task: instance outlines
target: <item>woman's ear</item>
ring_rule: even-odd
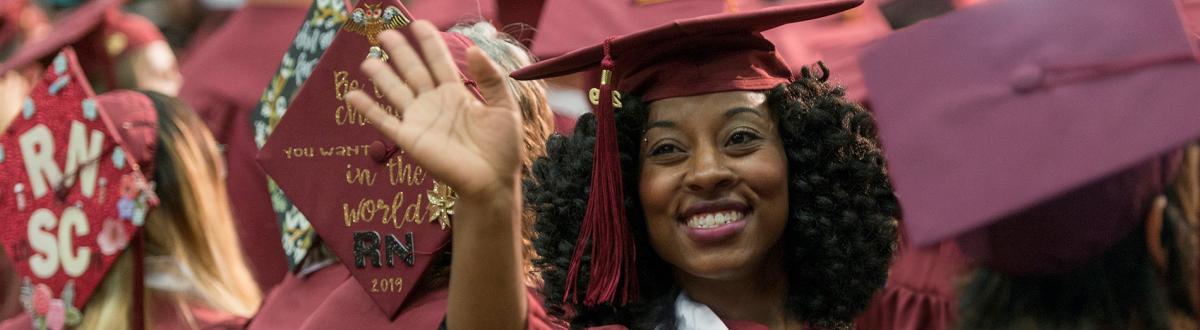
[[[1145,221],[1146,248],[1151,259],[1161,274],[1167,272],[1167,263],[1166,248],[1163,244],[1162,239],[1162,234],[1164,222],[1163,215],[1167,206],[1167,197],[1160,195],[1154,199],[1150,212]]]

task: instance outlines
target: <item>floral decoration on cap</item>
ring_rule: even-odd
[[[33,89],[23,116],[16,119],[4,134],[0,146],[6,156],[0,162],[0,188],[0,208],[6,212],[0,219],[0,240],[13,259],[15,269],[21,278],[21,304],[30,315],[35,329],[57,329],[78,324],[82,318],[81,311],[120,254],[137,233],[148,210],[156,205],[157,200],[140,164],[127,151],[120,132],[98,102],[80,69],[74,51],[68,48],[57,56]]]

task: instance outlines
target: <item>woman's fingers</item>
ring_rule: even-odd
[[[390,101],[400,114],[411,102],[415,97],[414,93],[405,82],[400,79],[387,64],[379,60],[370,58],[365,60],[360,67],[365,74],[371,79],[377,91],[381,92],[388,101]]]
[[[407,141],[405,132],[401,122],[398,118],[384,111],[375,100],[359,89],[347,93],[346,98],[354,109],[366,117],[381,133],[394,142],[403,146],[407,146]]]
[[[429,69],[438,85],[452,83],[461,84],[460,77],[451,55],[444,41],[436,27],[432,23],[422,20],[418,20],[412,24],[413,33],[419,43],[427,61]]]
[[[468,65],[472,75],[475,79],[481,94],[490,106],[514,110],[518,108],[513,96],[505,81],[504,76],[492,61],[481,50],[476,47],[472,47],[467,51]]]
[[[436,87],[435,82],[432,78],[425,64],[414,48],[410,45],[405,37],[398,32],[393,30],[390,30],[379,33],[378,37],[383,47],[389,55],[391,63],[400,74],[408,85],[418,94],[432,89]]]

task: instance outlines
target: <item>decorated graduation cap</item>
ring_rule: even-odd
[[[276,74],[271,79],[250,119],[254,132],[256,146],[262,148],[266,141],[285,113],[292,99],[312,73],[318,61],[332,42],[335,35],[349,18],[346,2],[316,0],[310,5],[307,15],[291,45],[283,56]],[[290,270],[299,271],[298,267],[309,254],[309,250],[315,246],[318,239],[308,220],[284,194],[273,180],[268,179],[268,190],[271,196],[271,203],[281,229],[283,248]]]
[[[101,83],[109,89],[115,89],[117,85],[116,60],[130,51],[138,49],[152,42],[165,40],[160,31],[148,20],[140,16],[122,12],[119,7],[125,0],[92,0],[72,10],[57,21],[46,38],[23,46],[0,66],[0,74],[49,59],[63,47],[72,46],[76,51],[83,69],[96,83]]]
[[[404,33],[413,16],[396,0],[362,0],[355,8],[291,103],[289,109],[258,154],[259,163],[307,218],[317,233],[386,315],[394,317],[437,253],[447,246],[450,238],[450,217],[456,197],[447,185],[437,182],[401,149],[376,130],[344,97],[351,90],[360,89],[380,99],[381,94],[359,67],[367,57],[388,57],[377,42],[376,35],[383,30],[397,29]],[[460,69],[466,68],[466,49],[473,44],[464,35],[442,33],[443,38]],[[463,77],[472,88],[474,83]]]
[[[626,303],[634,299],[637,288],[634,263],[634,246],[624,211],[619,155],[617,148],[614,108],[619,108],[620,93],[635,95],[648,102],[669,98],[733,91],[762,91],[792,81],[792,71],[769,41],[760,32],[782,25],[831,15],[861,5],[861,0],[843,0],[774,7],[758,10],[682,19],[642,31],[606,39],[603,43],[573,51],[561,56],[537,63],[512,73],[513,78],[525,80],[546,78],[588,70],[602,69],[599,86],[589,91],[597,123],[593,169],[587,208],[568,275],[564,300],[576,300],[575,284],[581,277],[580,268],[590,245],[590,273],[583,304],[588,305],[615,302]]]
[[[903,208],[908,237],[923,245],[950,238],[961,237],[964,251],[997,270],[1017,274],[1042,274],[1068,270],[1107,249],[1143,222],[1152,199],[1162,192],[1173,170],[1171,152],[1199,136],[1200,69],[1171,0],[1097,0],[1084,5],[1066,0],[1011,0],[978,5],[907,28],[879,41],[863,55],[862,64],[880,127],[882,146],[889,161],[890,173]]]
[[[0,208],[5,212],[0,218],[0,237],[21,279],[21,302],[37,329],[57,329],[78,324],[82,318],[81,311],[118,257],[131,242],[141,242],[138,233],[147,211],[158,202],[146,178],[151,175],[156,139],[157,117],[150,100],[135,92],[118,92],[95,97],[79,67],[74,52],[69,48],[55,57],[26,100],[20,114],[0,139]],[[130,292],[131,298],[140,296]]]

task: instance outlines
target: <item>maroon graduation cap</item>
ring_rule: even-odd
[[[312,224],[315,230],[385,314],[394,317],[437,253],[447,246],[450,236],[450,222],[455,196],[449,188],[432,177],[401,149],[380,133],[343,98],[350,90],[361,89],[382,100],[381,94],[360,69],[360,64],[369,56],[386,56],[374,37],[381,31],[395,28],[406,34],[412,17],[402,4],[395,0],[362,0],[355,8],[291,103],[290,107],[258,154],[259,163]],[[466,49],[474,44],[464,36],[443,32],[443,37],[461,70],[466,68]]]
[[[533,41],[532,53],[543,58],[558,56],[577,49],[596,44],[611,36],[628,34],[654,27],[674,20],[723,13],[727,13],[756,8],[758,0],[630,0],[608,1],[545,0],[542,10],[544,14],[540,16],[539,29]]]
[[[1200,56],[1200,0],[1175,0],[1177,4],[1182,19],[1191,37],[1190,40],[1194,50],[1199,58]]]
[[[492,20],[496,17],[497,1],[455,0],[418,0],[408,2],[408,9],[417,16],[429,21],[442,30],[448,29],[459,23],[472,21],[481,19],[486,20]]]
[[[139,93],[125,91],[95,97],[71,49],[67,48],[54,58],[25,101],[20,114],[0,139],[0,206],[4,213],[0,218],[0,241],[11,255],[16,271],[21,278],[21,302],[36,329],[58,329],[79,324],[82,319],[81,311],[118,257],[136,238],[147,212],[158,202],[146,178],[152,174],[157,117],[151,102]],[[131,300],[141,296],[130,292]]]
[[[645,103],[670,98],[730,91],[764,91],[792,81],[792,71],[771,43],[760,32],[786,24],[823,17],[858,6],[862,0],[841,0],[772,7],[764,9],[675,20],[666,24],[625,35],[609,37],[600,44],[576,50],[561,56],[536,63],[510,74],[518,80],[540,79],[601,68],[601,78],[598,86],[588,92],[595,109],[597,129],[589,200],[568,277],[566,300],[576,300],[573,290],[581,277],[578,273],[585,254],[591,254],[590,274],[583,303],[587,305],[615,302],[623,304],[636,299],[635,252],[623,205],[621,173],[616,141],[614,108],[618,108],[621,92],[639,96]]]
[[[125,0],[92,0],[74,9],[58,20],[47,37],[39,41],[23,45],[19,50],[0,65],[0,75],[12,70],[18,70],[29,65],[48,59],[64,47],[71,46],[78,52],[81,66],[85,72],[106,86],[103,90],[116,88],[115,59],[129,52],[152,42],[164,40],[163,36],[156,26],[144,17],[122,12],[119,7]]]
[[[949,238],[969,236],[962,248],[996,269],[1017,274],[1050,273],[1071,268],[1108,248],[1144,221],[1151,198],[1161,193],[1172,169],[1169,152],[1200,136],[1200,92],[1200,70],[1172,0],[1097,0],[1084,3],[1064,0],[1010,0],[981,4],[901,30],[875,44],[863,56],[862,64],[880,127],[883,148],[902,208],[909,237],[922,246]]]
[[[22,34],[22,15],[31,5],[29,0],[7,0],[0,4],[0,56],[3,56],[7,50],[9,42],[15,39],[18,39],[20,34]]]
[[[844,86],[847,98],[856,101],[862,101],[868,98],[869,94],[864,85],[858,62],[859,52],[873,41],[889,34],[892,30],[878,6],[882,0],[867,0],[863,5],[841,13],[818,19],[790,25],[764,32],[768,39],[774,43],[790,64],[805,64],[820,61],[829,67],[831,74],[829,81],[837,85]]]

